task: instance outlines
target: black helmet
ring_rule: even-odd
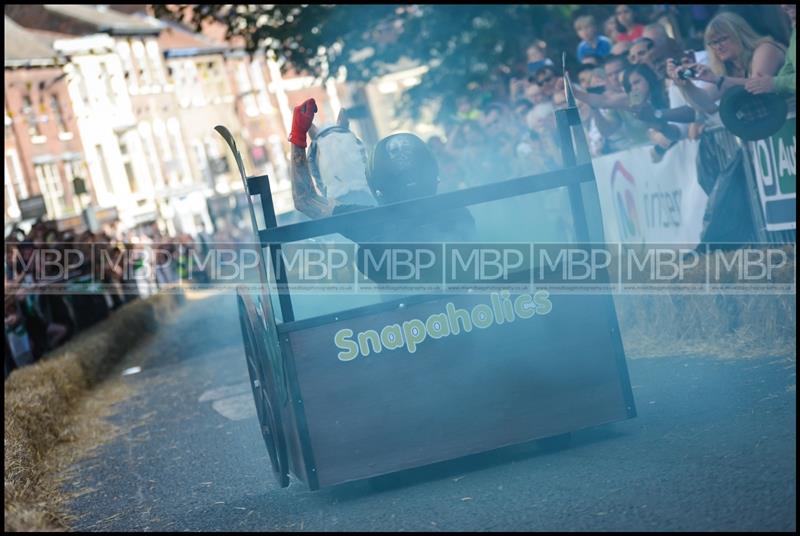
[[[438,181],[438,166],[435,156],[425,142],[412,133],[396,133],[381,139],[374,148],[369,162],[367,179],[374,196],[383,204],[436,194]]]

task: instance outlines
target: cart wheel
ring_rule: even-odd
[[[262,339],[255,326],[260,326],[251,301],[239,295],[239,313],[247,364],[259,422],[261,430],[267,449],[273,471],[281,487],[289,486],[287,451],[280,414],[274,387],[275,383],[274,378],[267,364],[267,358]]]
[[[572,438],[572,433],[567,433],[541,439],[537,441],[537,442],[541,449],[547,452],[552,452],[566,449],[570,446]]]

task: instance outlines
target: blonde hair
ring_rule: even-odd
[[[580,27],[586,26],[588,25],[592,26],[596,28],[596,25],[594,17],[590,15],[585,15],[576,18],[574,22],[574,27],[576,30]]]
[[[715,16],[708,24],[704,36],[705,46],[711,69],[715,74],[729,76],[742,74],[733,71],[737,63],[744,71],[744,75],[749,74],[751,61],[756,48],[763,43],[768,42],[785,51],[785,49],[772,38],[759,36],[742,17],[734,13],[728,12],[722,12]],[[739,46],[740,50],[738,57],[724,62],[719,60],[715,52],[708,44],[713,38],[721,35],[726,35]]]

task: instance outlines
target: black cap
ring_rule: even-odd
[[[759,94],[755,95],[749,92],[742,86],[734,86],[726,91],[720,102],[719,112],[722,123],[729,131],[743,140],[752,141],[766,138],[776,133],[782,127],[786,120],[788,109],[786,100],[774,93]]]

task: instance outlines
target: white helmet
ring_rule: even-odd
[[[321,192],[331,198],[340,200],[349,194],[364,193],[366,197],[371,199],[370,189],[367,180],[367,155],[362,143],[354,133],[347,128],[337,125],[333,125],[321,129],[312,142],[309,151],[309,165],[312,176]]]

